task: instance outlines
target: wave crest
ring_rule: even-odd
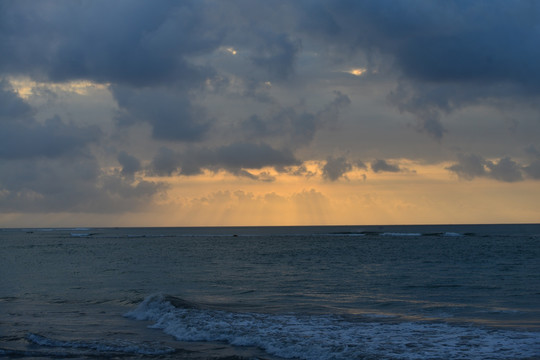
[[[270,354],[286,358],[311,359],[392,358],[423,359],[428,358],[435,359],[452,358],[456,359],[487,358],[495,359],[524,358],[538,355],[534,349],[540,348],[540,333],[508,331],[504,330],[487,330],[482,328],[459,326],[442,323],[414,322],[382,322],[375,318],[348,319],[334,315],[240,313],[196,307],[183,307],[185,300],[180,299],[179,307],[172,304],[179,298],[159,294],[149,296],[133,311],[125,315],[135,319],[154,321],[152,328],[157,328],[181,341],[197,341],[224,342],[236,346],[256,346]]]

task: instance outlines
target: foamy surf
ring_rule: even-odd
[[[269,354],[285,358],[312,359],[356,359],[360,358],[381,359],[525,359],[537,355],[540,348],[540,333],[489,329],[470,326],[461,326],[445,323],[415,322],[382,322],[372,317],[361,317],[353,319],[335,315],[274,314],[233,312],[222,310],[209,309],[199,306],[183,306],[184,300],[158,294],[149,296],[135,309],[127,313],[127,317],[139,320],[148,320],[153,322],[152,328],[159,329],[181,341],[191,341],[224,342],[236,346],[251,346],[261,348]]]

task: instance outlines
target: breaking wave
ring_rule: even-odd
[[[211,309],[174,297],[159,294],[149,296],[135,309],[126,314],[128,318],[153,321],[151,327],[159,329],[181,341],[195,341],[224,342],[236,346],[256,346],[273,355],[285,358],[312,359],[424,359],[522,359],[540,355],[540,333],[490,329],[445,323],[384,321],[373,317],[349,318],[337,315],[275,314],[230,312],[225,310]]]

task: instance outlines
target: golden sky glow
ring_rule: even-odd
[[[363,68],[354,68],[347,71],[347,72],[351,74],[356,76],[360,76],[366,73],[367,69]]]
[[[34,81],[28,78],[20,77],[16,77],[14,78],[9,78],[8,80],[14,91],[23,99],[27,99],[41,88],[54,92],[69,92],[81,95],[88,95],[89,91],[94,90],[106,90],[109,84],[100,84],[85,80],[75,81],[71,81],[63,83],[46,83]]]
[[[408,167],[414,165],[415,172],[394,174],[388,173],[376,174],[371,171],[357,170],[347,174],[347,179],[332,183],[321,178],[320,173],[307,180],[296,176],[276,173],[272,168],[259,170],[275,177],[273,182],[265,183],[239,178],[225,172],[210,173],[187,177],[147,178],[148,181],[166,181],[169,189],[148,206],[147,211],[128,213],[112,219],[108,215],[90,214],[86,225],[132,226],[133,222],[141,226],[227,226],[244,225],[251,226],[274,225],[365,225],[388,224],[440,224],[442,219],[447,223],[459,224],[463,223],[536,222],[536,207],[540,200],[534,181],[523,182],[517,191],[509,184],[487,179],[473,182],[452,179],[444,168],[448,164],[422,165],[409,163]],[[77,222],[76,214],[58,214],[54,216],[44,217],[41,226]],[[17,213],[6,217],[15,224],[18,220]],[[315,171],[316,164],[312,163],[310,168]],[[35,224],[41,223],[38,215]]]
[[[235,48],[231,47],[224,47],[223,50],[224,51],[227,53],[232,54],[230,55],[235,55],[237,54],[237,50]]]
[[[523,222],[537,222],[536,204],[540,201],[540,194],[534,191],[536,185],[532,181],[523,183],[520,190],[510,189],[513,185],[489,180],[482,180],[475,182],[455,181],[442,166],[415,166],[416,173],[400,174],[374,174],[368,171],[365,182],[362,176],[367,172],[359,170],[348,174],[349,179],[331,183],[316,176],[307,181],[288,175],[273,174],[277,179],[271,183],[256,183],[250,180],[239,180],[225,174],[203,175],[189,179],[172,179],[166,207],[176,208],[172,223],[184,225],[195,224],[203,226],[209,222],[215,225],[299,225],[322,224],[326,225],[438,223],[443,219],[448,223],[470,223],[472,213],[476,222],[487,223],[500,221]],[[164,223],[169,223],[170,217]]]

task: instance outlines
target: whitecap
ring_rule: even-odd
[[[491,330],[470,326],[460,326],[443,323],[415,322],[382,322],[376,319],[361,319],[353,320],[334,315],[268,314],[258,313],[240,313],[196,307],[175,307],[162,295],[153,295],[144,300],[136,309],[125,315],[135,319],[153,321],[151,327],[159,329],[181,341],[197,341],[224,342],[236,346],[253,346],[258,347],[273,355],[285,358],[312,359],[397,358],[418,359],[484,359],[516,359],[537,356],[540,345],[540,333],[502,330]]]

